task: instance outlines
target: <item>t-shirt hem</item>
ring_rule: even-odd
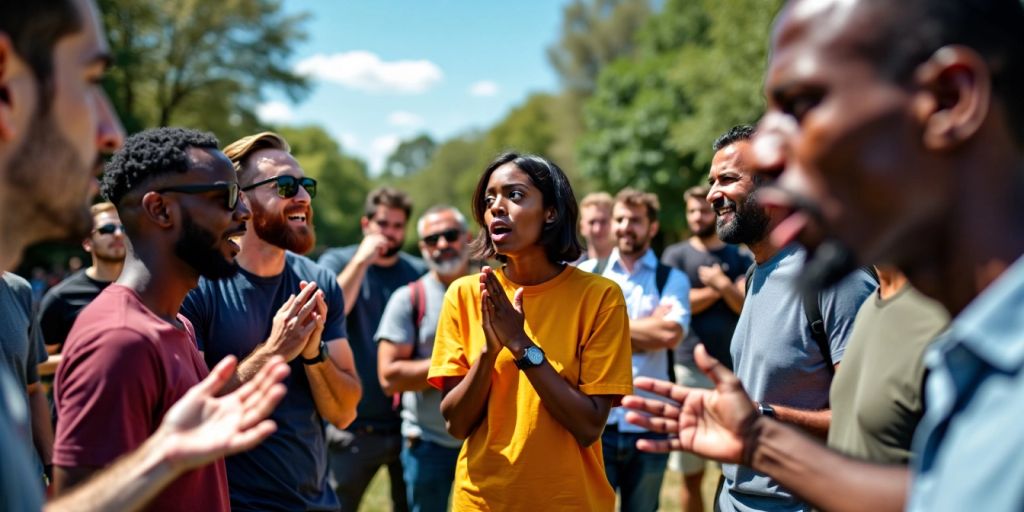
[[[633,392],[633,386],[629,385],[592,384],[590,385],[582,385],[579,390],[588,395],[616,395],[620,396],[634,393]]]
[[[431,368],[428,373],[428,383],[432,386],[438,389],[442,389],[442,383],[444,378],[451,377],[465,377],[468,373],[468,369],[458,366],[445,366],[437,369]]]

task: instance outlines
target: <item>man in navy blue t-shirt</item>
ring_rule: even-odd
[[[286,379],[287,393],[271,416],[277,422],[277,432],[253,450],[226,458],[232,510],[337,510],[340,505],[328,482],[324,420],[341,428],[351,423],[362,392],[347,337],[342,293],[333,274],[301,255],[311,249],[315,242],[310,201],[316,192],[316,181],[305,177],[284,139],[276,134],[266,132],[241,139],[223,150],[233,162],[253,215],[240,242],[239,271],[233,278],[214,281],[203,279],[186,299],[181,310],[193,323],[200,348],[209,364],[231,353],[241,361],[234,377],[242,383],[275,354],[285,357],[293,370]]]
[[[358,407],[358,417],[347,430],[330,429],[330,462],[333,482],[344,511],[356,510],[368,484],[381,465],[388,467],[394,511],[408,510],[400,454],[403,441],[398,405],[392,396],[384,395],[378,376],[378,349],[375,336],[387,302],[394,291],[417,279],[427,271],[422,260],[401,252],[407,223],[411,212],[411,203],[403,192],[385,186],[371,192],[367,198],[361,224],[364,237],[359,245],[329,250],[322,255],[318,262],[337,276],[346,298],[347,323],[351,330],[352,349],[365,394]]]

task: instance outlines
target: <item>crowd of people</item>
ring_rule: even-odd
[[[31,283],[6,270],[0,289],[0,510],[357,510],[372,477],[385,467],[394,510],[657,510],[666,468],[682,471],[682,508],[733,511],[1022,510],[1024,437],[1013,427],[1024,384],[1024,232],[1015,210],[1024,194],[1024,44],[1024,6],[1018,0],[788,1],[775,23],[766,78],[767,110],[757,127],[741,125],[707,139],[714,152],[706,183],[684,194],[690,237],[655,254],[662,205],[653,192],[629,188],[577,198],[563,170],[543,156],[507,152],[483,168],[470,204],[475,230],[453,205],[430,205],[414,222],[420,257],[401,252],[414,208],[405,192],[385,187],[370,192],[361,217],[362,241],[312,259],[316,186],[281,135],[263,131],[223,146],[211,133],[163,126],[126,136],[98,82],[111,59],[95,3],[86,0],[4,3],[0,17],[0,251],[4,270],[15,268],[27,244],[51,238],[80,237],[92,263],[48,291],[35,311]],[[700,490],[710,460],[722,463],[715,503],[704,503]],[[46,367],[55,371],[52,408],[39,374]]]

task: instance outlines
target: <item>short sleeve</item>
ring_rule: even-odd
[[[877,282],[873,277],[863,270],[857,270],[833,287],[819,294],[819,304],[829,341],[833,363],[839,363],[842,359],[848,339],[853,327],[854,321],[861,306],[878,286]]]
[[[317,263],[336,275],[340,274],[347,264],[349,260],[344,251],[340,249],[326,251],[318,260]]]
[[[193,325],[197,347],[200,352],[204,351],[210,325],[210,315],[209,308],[205,307],[205,299],[208,294],[205,294],[204,282],[200,281],[199,285],[187,294],[180,308],[180,314],[186,317]]]
[[[592,328],[582,347],[579,390],[588,395],[611,395],[620,396],[632,393],[632,380],[631,351],[628,314],[623,300],[605,300],[598,311]]]
[[[138,334],[127,329],[119,329],[104,332],[81,348],[71,360],[66,359],[61,367],[56,395],[58,424],[53,458],[54,464],[67,467],[90,466],[105,466],[117,458],[141,445],[156,427],[153,412],[158,407],[158,378],[162,374],[156,349]]]
[[[417,335],[414,324],[411,297],[411,287],[407,285],[396,290],[389,299],[382,315],[374,340],[378,342],[385,340],[397,344],[408,344],[417,342]]]
[[[328,312],[323,335],[323,339],[328,340],[334,340],[348,337],[343,294],[341,288],[333,277],[325,273],[324,282],[318,284],[325,293],[325,297],[328,307]]]
[[[664,265],[678,269],[684,268],[683,262],[681,257],[681,252],[678,245],[672,245],[663,252],[660,262]]]
[[[41,302],[37,316],[42,339],[45,344],[62,346],[69,332],[73,321],[67,302],[51,292],[46,294]]]
[[[677,322],[684,330],[688,330],[690,324],[691,312],[689,297],[690,287],[690,282],[686,275],[679,271],[673,268],[670,272],[662,294],[659,301],[659,305],[669,305],[672,309],[664,318]]]
[[[468,328],[465,324],[468,320],[467,312],[460,305],[459,287],[451,286],[446,292],[436,331],[430,368],[428,372],[428,383],[438,389],[442,388],[444,377],[464,377],[468,372],[471,365],[467,356],[468,336]]]

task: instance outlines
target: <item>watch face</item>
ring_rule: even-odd
[[[539,348],[530,346],[526,351],[525,355],[527,360],[533,365],[540,365],[543,361],[544,354]]]

